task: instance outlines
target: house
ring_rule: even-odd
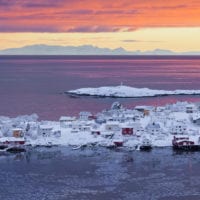
[[[76,119],[76,117],[62,116],[61,116],[59,120],[60,124],[60,127],[65,128],[70,128],[72,125],[72,121],[73,123]]]
[[[192,118],[192,122],[197,125],[200,125],[200,113],[199,112],[194,114],[193,114]]]
[[[105,126],[105,130],[108,131],[119,131],[120,130],[119,123],[109,122],[110,123],[106,123]]]
[[[106,120],[104,115],[100,113],[96,115],[95,123],[100,124],[106,123]]]
[[[38,132],[40,136],[46,137],[50,137],[51,136],[53,132],[51,131],[53,131],[53,127],[48,125],[40,125],[38,129]]]
[[[88,125],[84,124],[86,125],[81,125],[79,128],[80,131],[86,132],[90,132],[91,130],[91,129],[90,125]]]
[[[148,133],[152,135],[154,135],[159,134],[163,132],[159,124],[154,122],[153,123],[149,123],[146,127],[147,134]]]
[[[89,112],[85,111],[83,111],[79,113],[79,119],[85,121],[90,120],[93,115]]]
[[[144,116],[148,116],[150,113],[150,112],[154,110],[154,107],[152,106],[136,106],[134,109],[143,113]]]
[[[12,133],[13,137],[17,138],[24,137],[24,134],[22,129],[20,128],[16,128],[12,130]]]
[[[61,137],[61,131],[59,130],[54,130],[53,132],[53,136],[57,138]]]
[[[170,131],[172,135],[183,135],[187,133],[187,126],[185,122],[183,121],[175,121],[171,126]]]
[[[188,104],[188,102],[178,102],[174,104],[169,104],[165,106],[166,109],[172,112],[186,112],[186,107]]]
[[[122,128],[122,133],[121,131],[122,135],[133,135],[134,131],[132,126],[128,125],[123,125]]]
[[[194,113],[196,110],[196,108],[194,104],[188,104],[186,107],[186,113]]]

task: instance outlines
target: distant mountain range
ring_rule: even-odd
[[[11,49],[0,50],[0,55],[200,55],[200,51],[198,52],[185,52],[177,53],[169,50],[157,49],[150,51],[144,51],[144,52],[137,50],[139,51],[128,51],[120,47],[120,48],[113,49],[105,48],[101,48],[94,46],[90,45],[74,46],[52,46],[41,44],[37,45],[25,46],[24,47],[18,48],[9,48]]]

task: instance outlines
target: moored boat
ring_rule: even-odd
[[[19,138],[13,137],[9,137],[5,138],[1,138],[0,143],[0,150],[9,152],[13,153],[24,152],[26,151],[24,146],[25,142],[25,139],[23,137]]]
[[[150,151],[152,149],[152,145],[150,140],[145,138],[142,142],[141,147],[140,145],[140,150],[143,151]]]
[[[25,152],[26,151],[24,147],[18,146],[13,146],[9,147],[5,150],[8,152],[12,153],[16,153]]]
[[[177,137],[175,135],[172,141],[173,149],[175,150],[179,150],[194,151],[200,150],[200,144],[197,144],[193,141],[188,138],[190,137]]]

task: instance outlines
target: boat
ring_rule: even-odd
[[[25,148],[18,146],[10,146],[12,147],[8,147],[6,150],[7,152],[14,153],[26,152]]]
[[[2,144],[0,146],[0,151],[3,151],[8,148],[8,145]]]
[[[0,145],[0,150],[2,151],[6,151],[12,153],[24,152],[26,151],[24,145],[25,143],[25,139],[23,138],[8,137],[6,138],[1,138]]]
[[[115,145],[117,147],[122,147],[124,142],[123,139],[119,138],[113,140],[113,145]]]
[[[52,142],[47,142],[44,146],[44,147],[51,148],[53,146]]]
[[[142,143],[139,148],[141,151],[150,151],[152,149],[152,145],[150,140],[145,138],[142,142]]]
[[[177,137],[175,135],[172,141],[173,149],[175,150],[179,150],[194,151],[200,150],[200,144],[194,144],[196,143],[188,138],[190,137]]]
[[[73,145],[72,150],[77,150],[82,148],[82,145],[78,145],[80,146],[74,146]]]

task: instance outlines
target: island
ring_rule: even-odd
[[[120,86],[109,86],[93,88],[83,88],[72,90],[66,91],[65,93],[73,95],[84,96],[89,96],[106,97],[125,98],[130,98],[149,97],[161,96],[176,95],[200,95],[200,90],[172,90],[174,91],[166,90],[158,90],[146,88],[138,88],[122,85],[118,85]]]

